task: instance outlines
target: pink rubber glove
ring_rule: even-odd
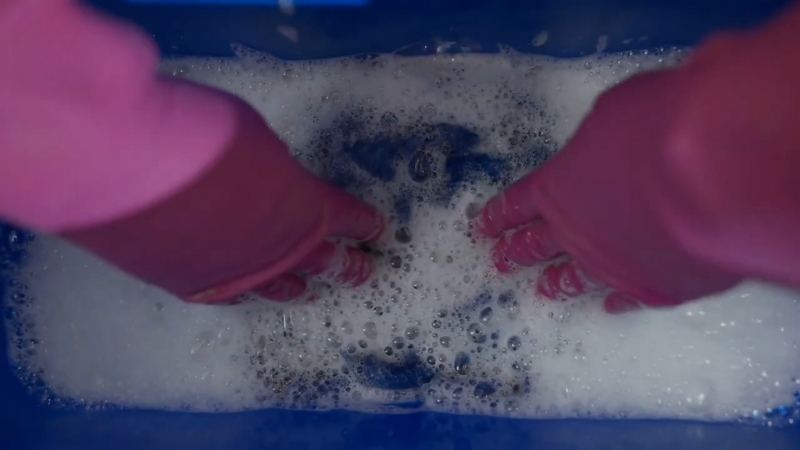
[[[682,68],[638,75],[603,94],[569,143],[547,163],[488,202],[479,218],[478,228],[491,237],[503,236],[493,249],[492,260],[501,273],[568,254],[571,258],[546,268],[535,283],[536,292],[545,298],[560,299],[610,287],[604,306],[608,312],[622,312],[642,307],[675,305],[728,289],[749,276],[800,286],[800,134],[800,10],[795,6],[761,29],[713,38],[699,49],[690,62]]]
[[[297,163],[259,115],[248,106],[231,97],[230,102],[238,105],[239,131],[220,160],[196,181],[167,199],[140,212],[102,225],[66,232],[61,235],[87,248],[126,271],[163,288],[188,301],[210,303],[228,300],[248,290],[273,300],[287,300],[302,295],[306,289],[305,275],[324,275],[332,281],[349,285],[360,285],[372,274],[372,259],[354,247],[336,246],[329,238],[347,238],[357,241],[377,240],[382,230],[382,219],[373,208],[314,177]]]
[[[300,296],[306,289],[305,276],[323,274],[339,283],[360,284],[371,274],[371,257],[354,248],[335,244],[331,238],[367,240],[379,237],[383,221],[373,208],[307,173],[292,157],[256,111],[239,99],[198,85],[157,75],[158,51],[144,34],[124,23],[100,15],[72,0],[7,0],[0,4],[0,157],[0,215],[7,220],[48,233],[57,233],[93,252],[118,267],[187,300],[208,303],[227,301],[248,290],[278,301]]]

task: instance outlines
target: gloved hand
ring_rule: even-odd
[[[685,67],[638,75],[602,94],[572,139],[552,159],[487,203],[476,225],[488,237],[502,237],[492,250],[492,260],[501,273],[569,254],[568,260],[546,267],[534,285],[539,295],[553,299],[575,296],[591,290],[612,288],[603,305],[608,312],[621,312],[641,307],[676,305],[730,288],[749,275],[800,286],[800,190],[795,178],[800,168],[800,92],[796,81],[800,72],[797,47],[800,9],[796,7],[761,30],[717,37],[701,47]]]
[[[305,276],[321,275],[339,283],[358,285],[368,278],[372,270],[371,257],[353,247],[334,243],[331,238],[344,238],[356,241],[367,241],[379,238],[383,227],[382,218],[375,209],[310,174],[293,159],[285,146],[252,108],[236,98],[228,97],[229,102],[236,105],[239,130],[220,161],[195,182],[166,200],[136,214],[101,225],[63,233],[64,237],[86,248],[127,272],[156,285],[190,302],[213,303],[231,300],[239,294],[250,291],[272,300],[288,300],[302,295],[306,289]],[[189,85],[189,89],[205,89]],[[207,90],[214,95],[225,95]]]
[[[248,290],[277,301],[301,295],[306,289],[305,275],[325,275],[334,281],[356,285],[371,275],[371,257],[353,248],[336,244],[331,238],[362,240],[377,238],[383,226],[379,214],[371,207],[311,175],[298,164],[256,111],[235,97],[188,82],[157,75],[158,54],[156,45],[142,32],[118,20],[99,14],[76,0],[12,0],[0,4],[0,128],[0,216],[19,225],[62,236],[86,248],[125,271],[191,302],[215,303],[229,300]]]
[[[488,202],[477,227],[490,237],[504,236],[493,248],[492,259],[499,272],[508,272],[513,264],[527,266],[566,254],[574,259],[546,268],[536,283],[537,293],[547,298],[579,295],[607,284],[618,291],[607,296],[604,307],[611,312],[634,308],[638,301],[654,306],[673,305],[733,286],[742,278],[716,266],[702,262],[685,251],[671,235],[664,218],[667,197],[673,194],[671,168],[667,158],[675,120],[683,105],[684,77],[680,70],[639,75],[602,95],[575,135],[562,150],[542,166]]]

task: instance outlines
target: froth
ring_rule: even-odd
[[[237,60],[181,59],[165,61],[162,70],[235,92],[260,110],[305,166],[380,207],[391,220],[386,235],[372,250],[378,263],[372,280],[357,289],[341,289],[318,282],[316,303],[277,304],[255,301],[227,307],[187,305],[120,273],[70,245],[45,236],[34,241],[22,280],[28,287],[9,300],[12,309],[10,349],[32,386],[46,385],[50,395],[96,405],[105,402],[124,406],[224,411],[275,406],[298,408],[346,408],[372,411],[428,409],[466,413],[546,417],[660,417],[732,420],[792,403],[800,371],[796,350],[800,334],[792,319],[800,312],[800,295],[754,282],[711,299],[673,309],[610,317],[592,296],[566,302],[544,302],[534,296],[529,285],[541,267],[500,278],[488,264],[489,243],[472,234],[472,220],[479,205],[509,182],[544,161],[566,141],[599,92],[635,72],[678,62],[684,52],[676,50],[650,55],[602,55],[580,60],[560,60],[511,54],[360,58],[288,63],[240,48]]]

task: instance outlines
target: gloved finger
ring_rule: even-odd
[[[341,190],[331,188],[326,200],[329,210],[329,220],[328,229],[329,237],[340,237],[349,238],[361,241],[374,241],[380,237],[384,228],[384,220],[380,213],[373,207]]]
[[[604,307],[607,312],[612,313],[621,313],[641,309],[645,307],[660,308],[667,308],[677,306],[684,302],[663,298],[659,298],[648,296],[635,297],[620,291],[615,291],[608,295],[604,301]]]
[[[643,308],[643,306],[641,302],[635,298],[619,291],[614,291],[604,299],[604,307],[605,311],[611,314],[619,314],[639,310]]]
[[[555,264],[546,267],[538,278],[534,283],[535,290],[538,295],[547,299],[552,300],[575,297],[605,288],[604,284],[596,280],[587,273],[576,260],[571,259],[563,263]]]
[[[554,258],[565,253],[563,249],[555,239],[547,223],[540,221],[534,224],[528,225],[502,238],[496,243],[491,252],[492,261],[499,272],[504,273],[511,273],[513,265],[528,266]]]
[[[278,302],[285,302],[301,296],[306,292],[307,285],[305,280],[299,276],[294,274],[284,274],[261,285],[252,290],[252,292],[264,298]]]
[[[512,184],[508,189],[494,197],[485,205],[477,219],[475,226],[478,231],[489,237],[497,237],[503,232],[537,220],[541,219],[541,213],[531,199],[531,191],[534,178],[532,173]]]
[[[339,283],[355,286],[360,285],[369,278],[373,270],[373,262],[372,257],[357,249],[328,242],[324,242],[319,245],[295,267],[296,272],[328,277]]]

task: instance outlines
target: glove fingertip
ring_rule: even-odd
[[[362,285],[372,274],[374,266],[373,258],[369,255],[355,248],[348,247],[346,250],[347,257],[345,266],[338,276],[338,280],[343,283],[355,287]]]
[[[553,300],[560,299],[572,298],[595,291],[601,287],[595,284],[588,279],[584,273],[581,265],[575,260],[570,260],[566,262],[550,265],[544,269],[534,284],[534,288],[537,294],[542,297]]]
[[[618,291],[614,291],[605,298],[603,306],[605,311],[610,314],[621,314],[642,309],[643,305],[636,299],[628,295]]]
[[[277,302],[286,302],[302,296],[306,292],[307,286],[306,281],[302,278],[293,274],[285,274],[257,287],[252,290],[253,293],[269,300]]]

